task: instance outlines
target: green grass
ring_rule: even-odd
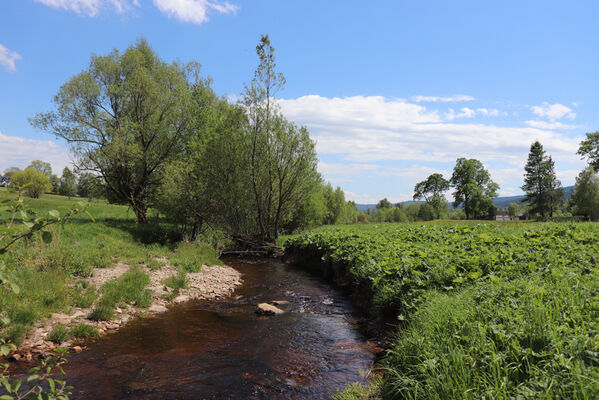
[[[85,324],[86,323],[81,323],[72,328],[70,332],[74,338],[82,339],[99,336],[99,332],[97,328],[91,325]]]
[[[159,258],[166,258],[174,261],[185,270],[198,271],[203,264],[219,263],[215,251],[210,248],[178,243],[181,237],[176,231],[176,227],[166,223],[151,212],[149,225],[137,225],[134,213],[125,206],[108,204],[105,200],[93,200],[88,211],[95,218],[95,223],[85,214],[76,215],[61,228],[51,227],[53,241],[47,244],[38,237],[22,240],[12,247],[9,252],[0,256],[0,261],[6,265],[9,279],[17,283],[21,290],[18,295],[0,287],[0,317],[10,317],[10,326],[0,326],[0,338],[8,338],[18,344],[35,320],[47,317],[54,312],[66,312],[71,307],[91,307],[99,296],[97,289],[74,286],[70,283],[82,277],[89,277],[95,268],[107,268],[120,261],[132,265],[147,265],[151,268],[160,268]],[[141,306],[147,305],[150,299],[147,291],[120,287],[102,289],[103,304],[92,313],[96,318],[111,318],[111,312],[106,310],[115,302],[134,302]],[[25,199],[26,207],[33,210],[39,215],[44,215],[51,210],[57,210],[63,215],[78,199],[46,194],[38,199]],[[16,195],[0,187],[0,201],[14,199]],[[0,224],[6,224],[9,214],[0,209]],[[136,286],[134,282],[122,284]],[[132,293],[119,294],[121,290]]]
[[[599,398],[599,274],[597,250],[599,243],[599,225],[587,223],[502,224],[486,223],[460,223],[349,226],[323,228],[287,239],[287,252],[320,261],[328,274],[343,272],[353,283],[353,288],[371,303],[373,314],[401,319],[396,346],[388,351],[384,364],[387,369],[380,386],[380,395],[387,399],[494,399],[523,398],[588,399]],[[355,398],[369,390],[351,386],[339,398]]]
[[[136,267],[134,267],[116,279],[106,282],[102,288],[102,296],[99,302],[99,306],[115,307],[122,303],[128,303],[140,307],[150,307],[152,300],[151,295],[151,291],[145,288],[150,282],[148,275]]]
[[[53,330],[49,333],[48,338],[51,341],[57,344],[59,344],[71,338],[71,333],[68,328],[61,324],[58,324],[53,327]]]
[[[114,308],[109,306],[103,305],[98,305],[90,313],[87,318],[93,321],[108,321],[114,318],[115,314]]]

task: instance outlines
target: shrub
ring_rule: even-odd
[[[42,173],[32,168],[28,168],[23,171],[19,171],[12,175],[11,184],[18,187],[25,187],[24,191],[27,196],[33,198],[39,198],[44,192],[48,192],[52,190],[52,185],[48,177]]]
[[[49,340],[57,344],[59,344],[71,338],[71,334],[68,329],[68,328],[61,324],[57,324],[49,334],[48,337]]]

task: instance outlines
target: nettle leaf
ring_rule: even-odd
[[[42,231],[41,237],[42,235],[42,240],[47,244],[51,243],[53,239],[53,236],[51,232],[47,231]]]
[[[59,212],[56,210],[50,210],[48,213],[48,215],[54,218],[58,219],[60,216]]]

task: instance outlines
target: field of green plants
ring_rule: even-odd
[[[561,399],[599,399],[599,229],[599,225],[588,223],[567,224],[547,223],[493,223],[467,224],[444,223],[440,224],[403,224],[326,227],[286,239],[286,252],[308,262],[319,262],[321,268],[350,280],[353,290],[360,293],[374,315],[399,319],[397,342],[387,353],[384,362],[385,372],[378,388],[350,388],[338,398],[364,398],[374,393],[390,399],[488,399],[526,398]]]

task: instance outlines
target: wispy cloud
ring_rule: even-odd
[[[536,115],[542,118],[547,118],[552,122],[564,117],[571,119],[575,119],[576,115],[572,110],[572,109],[560,103],[550,104],[548,102],[544,102],[539,106],[532,106],[531,111]]]
[[[51,141],[30,139],[14,136],[4,135],[0,130],[0,174],[7,168],[11,166],[16,166],[20,168],[24,168],[28,166],[31,161],[37,159],[49,162],[52,166],[54,172],[59,174],[62,169],[69,164],[70,157],[66,149]]]
[[[169,16],[184,22],[199,24],[205,23],[209,20],[208,15],[209,11],[213,11],[224,14],[236,13],[238,9],[238,6],[225,2],[210,0],[154,0],[153,3],[158,9]]]
[[[501,115],[505,115],[508,113],[501,112],[497,109],[493,109],[481,108],[474,109],[466,107],[462,107],[458,113],[450,107],[448,112],[444,113],[444,120],[451,121],[458,118],[473,118],[477,116],[496,117]]]
[[[4,68],[10,72],[16,71],[15,61],[23,58],[16,52],[11,50],[0,44],[0,63]]]
[[[140,6],[138,0],[135,0],[131,3],[129,0],[34,0],[40,3],[54,8],[72,11],[78,14],[91,17],[96,17],[103,8],[109,9],[111,8],[118,13],[122,13],[130,9],[132,3],[133,6]]]
[[[447,97],[416,95],[418,96],[411,96],[411,100],[415,102],[457,102],[472,101],[476,99],[472,96],[466,95],[455,95]]]
[[[580,126],[576,125],[565,124],[560,122],[551,122],[536,120],[529,120],[524,122],[530,126],[535,128],[551,130],[570,130],[580,128]]]

